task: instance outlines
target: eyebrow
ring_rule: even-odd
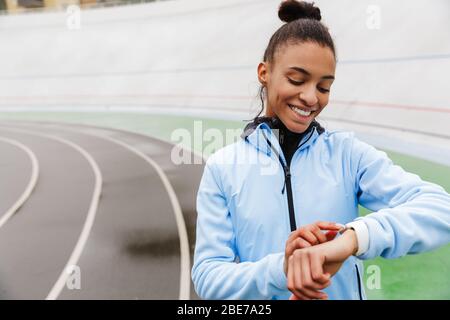
[[[311,76],[311,73],[304,69],[299,67],[291,67],[288,69],[291,69],[299,72],[304,74],[308,76]],[[336,78],[332,75],[325,75],[327,76],[324,76],[320,79],[330,79],[334,80]]]

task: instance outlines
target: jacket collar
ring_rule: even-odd
[[[278,139],[278,130],[273,129],[276,125],[276,121],[281,121],[275,118],[260,117],[246,126],[241,136],[244,140],[254,146],[259,151],[271,156],[272,151],[272,147],[281,155],[283,154]],[[308,128],[305,133],[299,144],[301,150],[311,145],[317,138],[321,134],[326,130],[318,123],[315,119]]]

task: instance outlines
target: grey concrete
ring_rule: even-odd
[[[46,123],[35,124],[27,123],[14,123],[13,127],[36,129],[63,137],[78,144],[84,148],[93,156],[100,166],[104,181],[104,187],[96,219],[87,243],[78,264],[81,269],[81,290],[69,290],[65,288],[60,298],[65,299],[178,299],[180,266],[179,253],[179,241],[173,213],[166,192],[151,166],[140,158],[123,148],[103,139],[94,138],[88,134],[113,137],[134,146],[157,162],[165,171],[175,191],[181,206],[188,232],[191,262],[195,243],[195,199],[203,165],[189,165],[175,166],[170,159],[171,144],[144,136],[113,130],[82,126],[71,126]],[[198,299],[191,284],[191,299]],[[76,133],[64,131],[68,127],[75,129]]]
[[[77,240],[86,217],[93,190],[93,172],[86,160],[77,152],[71,148],[59,142],[40,137],[7,131],[4,127],[0,127],[0,135],[18,140],[27,145],[35,152],[39,160],[41,173],[37,186],[30,197],[20,209],[0,230],[0,299],[44,299],[47,295],[64,267]],[[13,170],[21,170],[20,165]]]
[[[16,203],[16,202],[25,190],[30,180],[32,171],[32,164],[30,159],[26,153],[18,147],[2,141],[0,139],[0,217]]]

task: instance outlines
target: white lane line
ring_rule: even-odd
[[[29,197],[36,186],[39,175],[39,163],[36,156],[32,150],[25,145],[16,140],[4,137],[0,137],[0,141],[10,144],[20,149],[25,152],[31,161],[32,169],[30,179],[24,191],[17,201],[12,205],[0,219],[0,228],[9,220],[26,201]]]
[[[98,165],[90,154],[84,149],[78,145],[68,140],[52,135],[36,132],[32,130],[19,129],[15,128],[5,128],[6,130],[11,131],[20,132],[32,135],[39,136],[54,140],[69,146],[79,152],[89,163],[94,171],[95,179],[95,186],[91,202],[87,216],[80,235],[73,251],[69,259],[59,277],[46,298],[46,300],[56,300],[66,284],[67,279],[70,273],[68,270],[77,263],[85,246],[94,222],[101,193],[102,187],[102,176]]]
[[[53,128],[61,130],[89,135],[100,139],[107,140],[113,143],[117,144],[140,157],[154,168],[158,174],[168,194],[175,216],[180,242],[180,281],[179,300],[190,300],[190,255],[188,238],[187,233],[187,228],[184,219],[179,201],[173,188],[167,176],[159,165],[155,161],[138,149],[118,139],[107,136],[85,131],[81,132],[73,128],[61,127],[54,123]]]
[[[164,144],[171,145],[172,147],[176,147],[180,149],[186,150],[186,151],[191,153],[201,159],[205,164],[208,158],[208,157],[203,154],[203,152],[197,151],[192,148],[187,147],[180,144],[174,144],[173,142],[165,140],[161,138],[153,136],[138,132],[130,131],[123,129],[116,128],[110,127],[98,126],[86,125],[82,125],[74,123],[67,124],[73,127],[77,126],[80,127],[86,127],[95,130],[106,130],[112,132],[124,133],[128,135],[133,135],[148,139],[149,138],[160,142]],[[196,163],[194,159],[194,164]]]
[[[169,196],[170,200],[175,216],[180,242],[180,283],[179,300],[190,300],[190,255],[186,224],[185,223],[180,204],[173,188],[167,176],[162,169],[153,159],[134,147],[120,140],[107,136],[101,136],[90,133],[86,133],[93,136],[110,141],[119,145],[140,157],[152,166],[156,170]]]
[[[93,136],[101,139],[108,140],[121,146],[134,153],[146,161],[155,169],[163,183],[169,196],[174,212],[180,239],[180,283],[179,300],[190,300],[190,256],[189,245],[186,226],[179,201],[173,188],[167,176],[159,165],[147,155],[136,148],[122,141],[111,137],[84,131],[81,132],[74,128],[62,127],[61,125],[52,123],[50,129],[60,130]],[[18,123],[22,125],[33,125],[33,123]],[[91,126],[86,129],[99,130],[96,128]],[[100,128],[103,130],[108,130],[108,128]],[[117,132],[117,130],[112,129],[113,132]],[[122,131],[122,133],[127,133],[129,132]],[[143,137],[148,138],[147,136],[142,135]],[[168,142],[161,140],[165,143],[169,143]],[[136,134],[131,132],[130,134]]]
[[[175,217],[180,240],[180,281],[179,300],[190,300],[190,256],[189,245],[186,226],[179,201],[173,188],[167,176],[159,165],[155,161],[138,149],[120,140],[107,136],[85,131],[81,132],[74,128],[61,127],[57,124],[52,124],[52,127],[58,130],[62,130],[71,132],[80,133],[96,137],[100,139],[106,140],[119,145],[140,157],[152,166],[158,174],[169,196]],[[97,129],[91,126],[90,130],[95,130]]]

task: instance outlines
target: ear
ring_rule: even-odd
[[[258,65],[257,70],[258,79],[260,83],[264,86],[266,86],[268,81],[268,64],[264,62],[260,62]]]

